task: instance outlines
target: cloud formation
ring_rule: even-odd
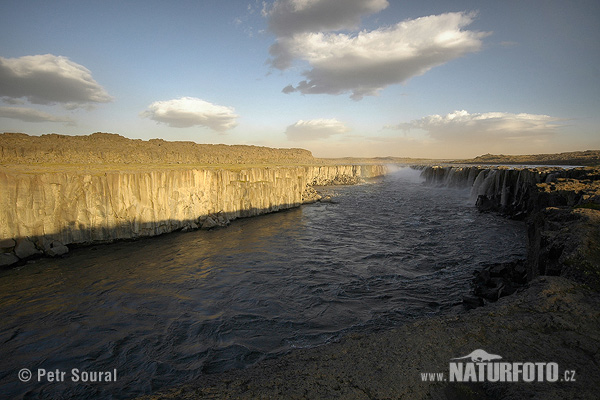
[[[555,124],[560,119],[546,115],[521,113],[517,114],[500,112],[476,113],[471,114],[464,110],[451,112],[445,116],[433,115],[409,122],[385,127],[389,129],[400,129],[406,131],[414,129],[420,129],[426,131],[430,137],[442,141],[469,141],[480,140],[507,141],[541,139],[545,139],[555,134],[560,125]]]
[[[222,132],[234,128],[237,124],[236,120],[239,116],[234,113],[234,108],[213,104],[198,98],[190,97],[182,97],[182,98],[163,101],[157,101],[151,104],[146,111],[142,112],[140,116],[151,119],[157,122],[166,124],[172,127],[183,128],[195,126],[204,126],[218,132]]]
[[[362,16],[378,12],[386,8],[389,4],[387,0],[276,0],[271,7],[263,9],[263,15],[267,16],[269,29],[279,37],[285,37],[300,33],[324,31],[335,31],[343,29],[354,29],[358,27]]]
[[[285,132],[289,141],[303,141],[324,139],[336,134],[346,133],[350,130],[345,124],[335,119],[316,119],[307,121],[301,120],[287,127]]]
[[[6,58],[0,57],[0,96],[10,102],[20,98],[26,98],[30,103],[39,104],[62,104],[67,108],[87,107],[95,103],[103,103],[112,101],[112,97],[108,95],[104,88],[94,80],[89,70],[65,57],[46,54],[13,58]]]
[[[378,91],[390,85],[404,82],[413,77],[421,75],[432,68],[480,49],[482,45],[482,38],[490,33],[462,30],[473,21],[475,14],[458,12],[430,16],[404,21],[390,27],[385,27],[370,31],[365,30],[353,35],[338,33],[308,32],[279,37],[270,50],[272,57],[271,63],[274,68],[287,69],[295,59],[307,61],[311,68],[302,74],[307,78],[295,86],[290,85],[283,89],[283,93],[299,92],[306,94],[331,94],[335,95],[351,92],[351,98],[358,100],[367,95],[376,95]]]
[[[56,116],[37,110],[29,108],[13,107],[0,107],[0,118],[7,118],[20,120],[26,122],[60,122],[65,123],[68,125],[75,125],[75,122],[71,118],[62,116]]]

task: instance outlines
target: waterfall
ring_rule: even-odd
[[[471,190],[470,198],[474,203],[476,201],[478,196],[479,196],[479,192],[480,188],[485,180],[486,176],[486,170],[481,170],[478,174],[472,185]]]
[[[566,177],[567,173],[563,169],[537,168],[530,168],[516,169],[504,167],[493,167],[485,168],[476,166],[468,167],[440,166],[421,167],[421,177],[425,179],[425,184],[445,187],[462,188],[470,188],[470,201],[483,210],[493,210],[515,215],[521,215],[526,211],[531,190],[536,184],[553,182],[562,177]]]

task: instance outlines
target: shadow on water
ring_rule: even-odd
[[[178,233],[136,241],[74,249],[66,259],[43,259],[15,269],[0,272],[1,351],[4,367],[0,374],[0,390],[10,397],[43,397],[122,398],[148,393],[211,373],[244,367],[260,360],[298,348],[316,346],[336,339],[350,331],[370,331],[388,328],[417,318],[450,310],[468,289],[472,271],[484,263],[511,260],[524,254],[525,227],[488,214],[480,214],[468,202],[468,192],[424,187],[416,177],[401,170],[381,183],[323,189],[334,195],[337,203],[318,203],[255,218],[235,220],[227,229]],[[68,381],[71,368],[89,371],[119,371],[116,383],[78,384]],[[22,368],[67,371],[67,382],[19,382],[17,372]]]

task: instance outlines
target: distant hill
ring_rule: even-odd
[[[453,163],[468,164],[509,164],[532,165],[569,165],[596,166],[600,165],[600,150],[589,150],[585,151],[568,152],[555,154],[521,155],[497,155],[487,154],[466,160],[454,160]]]
[[[319,163],[328,164],[421,164],[425,165],[443,163],[451,162],[451,160],[430,159],[420,158],[396,157],[389,156],[385,157],[377,157],[371,158],[355,157],[333,158],[318,158]]]
[[[0,163],[24,165],[56,164],[75,165],[87,164],[91,167],[98,165],[123,164],[138,165],[153,164],[238,165],[271,165],[334,164],[423,164],[446,163],[469,164],[510,164],[533,165],[600,165],[600,150],[593,150],[552,154],[528,155],[496,155],[488,154],[465,160],[440,160],[416,158],[390,157],[363,158],[357,157],[335,158],[314,158],[310,151],[298,148],[284,149],[245,145],[203,144],[186,141],[167,141],[160,139],[143,140],[126,138],[117,134],[99,132],[83,136],[74,136],[55,134],[33,136],[22,133],[0,133]]]
[[[35,136],[19,133],[0,133],[0,162],[8,164],[165,164],[209,164],[213,165],[250,164],[312,164],[315,160],[310,151],[302,149],[277,149],[265,147],[242,145],[204,144],[182,141],[167,141],[160,139],[153,139],[148,141],[129,139],[116,134],[104,133],[96,133],[84,136],[73,136],[54,134]]]

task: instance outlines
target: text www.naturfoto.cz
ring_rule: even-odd
[[[421,380],[424,382],[442,382],[446,380],[443,372],[439,372],[437,373],[421,373]]]

